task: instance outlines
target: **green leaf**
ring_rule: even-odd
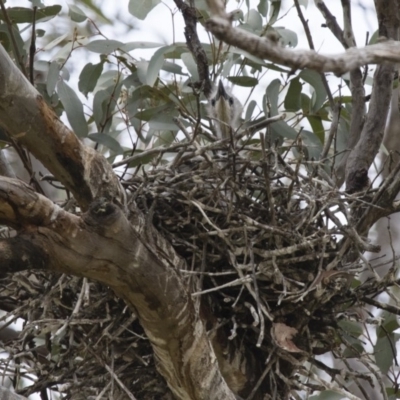
[[[342,114],[341,115],[339,120],[338,131],[337,129],[336,140],[336,151],[338,155],[335,159],[335,162],[337,166],[338,161],[340,161],[346,153],[346,151],[348,148],[348,141],[350,134],[350,123],[344,118]]]
[[[159,4],[161,0],[130,0],[129,3],[128,9],[131,14],[135,17],[141,20],[144,20],[148,14],[153,8]]]
[[[34,14],[32,8],[16,7],[7,8],[7,13],[12,22],[17,23],[33,23]],[[58,5],[53,5],[55,6],[50,6],[36,10],[36,14],[35,17],[37,22],[44,22],[49,20],[55,17],[61,11],[62,7]],[[0,13],[0,20],[4,20],[4,17],[2,13]]]
[[[320,140],[314,133],[307,130],[302,130],[300,136],[304,145],[307,159],[310,160],[319,160],[322,150],[322,144]]]
[[[386,374],[393,363],[394,358],[396,355],[396,347],[394,341],[394,337],[393,333],[389,334],[384,337],[378,338],[376,343],[374,347],[374,354],[376,363],[380,370],[380,373]]]
[[[78,6],[70,4],[69,6],[68,4],[69,9],[69,13],[68,14],[70,17],[72,21],[79,23],[84,22],[87,18],[86,14],[81,10]]]
[[[111,126],[112,120],[112,115],[115,108],[115,101],[119,96],[120,91],[121,87],[121,83],[116,86],[115,82],[111,82],[105,89],[97,90],[94,97],[93,102],[93,116],[99,131],[104,134],[108,132]],[[104,75],[112,71],[107,71]]]
[[[360,323],[348,320],[342,320],[337,323],[340,327],[347,335],[355,337],[358,337],[364,332]]]
[[[227,79],[234,84],[239,86],[246,87],[253,87],[257,85],[258,83],[258,79],[253,77],[247,76],[228,76]]]
[[[105,54],[109,54],[114,51],[123,47],[125,44],[121,42],[116,40],[94,40],[86,45],[86,48],[90,51],[97,53]]]
[[[94,65],[91,63],[86,64],[82,70],[79,79],[78,87],[81,93],[82,93],[87,97],[88,93],[93,92],[96,86],[98,80],[103,70],[104,61]]]
[[[175,112],[167,114],[160,114],[156,116],[149,123],[149,127],[153,130],[157,130],[162,132],[167,131],[175,132],[179,131],[179,128],[174,121],[173,118],[178,116],[178,112],[176,110]]]
[[[47,51],[50,50],[62,42],[68,37],[70,33],[68,32],[60,36],[53,40],[45,46],[44,46],[43,50]]]
[[[163,65],[164,61],[164,56],[166,52],[170,51],[176,47],[175,45],[169,45],[171,46],[166,46],[161,48],[156,51],[150,60],[149,64],[148,64],[146,76],[146,81],[147,85],[152,86],[153,86],[157,79],[160,70]]]
[[[82,3],[90,9],[102,19],[106,22],[110,24],[114,23],[115,22],[105,16],[100,8],[95,5],[92,0],[80,0],[81,4]]]
[[[123,149],[120,145],[118,141],[108,134],[98,133],[88,134],[88,138],[92,140],[97,143],[98,143],[107,147],[112,151],[117,154],[121,154],[125,151]]]
[[[298,76],[306,82],[310,84],[314,90],[312,98],[312,110],[315,112],[319,110],[324,103],[327,96],[327,93],[320,74],[314,71],[307,69],[301,71]]]
[[[245,116],[245,121],[250,121],[255,108],[257,105],[256,101],[255,100],[251,100],[248,105],[247,108]]]
[[[57,91],[61,101],[64,107],[69,122],[73,130],[77,136],[82,137],[86,137],[88,133],[88,126],[84,116],[83,110],[83,106],[81,102],[75,92],[61,79],[57,84]]]
[[[257,31],[262,29],[262,18],[260,14],[260,13],[253,9],[251,9],[246,15],[244,19],[247,24],[250,25],[253,31]]]
[[[154,42],[140,41],[137,41],[133,42],[129,42],[124,44],[121,48],[121,50],[128,52],[137,49],[149,49],[154,48],[161,47],[164,45],[161,43]]]
[[[198,70],[197,69],[197,65],[191,53],[187,52],[182,54],[181,58],[184,64],[188,70],[192,80],[197,81],[199,80]]]
[[[343,399],[343,395],[335,392],[333,391],[327,390],[320,393],[320,394],[309,397],[309,400],[341,400]]]
[[[141,119],[139,120],[149,121],[158,115],[163,114],[170,110],[173,106],[173,104],[164,104],[164,105],[152,108],[149,108],[142,111],[140,111],[133,115],[136,118]]]
[[[175,133],[173,132],[162,130],[160,135],[159,135],[154,144],[155,147],[159,147],[160,146],[165,145],[167,146],[172,144],[175,140],[176,136],[176,131]]]
[[[140,154],[144,151],[142,150],[135,150],[135,156],[139,156],[138,157],[135,161],[129,163],[127,167],[132,168],[142,164],[145,165],[149,164],[152,160],[153,159],[159,155],[157,154],[143,154],[141,157]],[[126,154],[127,158],[129,156],[131,156],[131,152],[130,152]]]
[[[175,74],[183,75],[184,76],[188,76],[188,74],[183,72],[181,66],[175,63],[168,61],[164,60],[161,70]]]
[[[272,134],[271,140],[274,141],[276,137],[277,138],[289,139],[294,140],[298,136],[298,132],[293,128],[288,125],[286,121],[278,121],[270,125],[270,130]]]
[[[8,51],[12,51],[13,47],[11,44],[12,43],[10,35],[8,28],[6,24],[0,24],[0,42],[3,47]],[[20,32],[14,24],[12,27],[12,33],[16,42],[18,50],[19,50],[21,57],[21,58],[26,59],[27,53],[26,55],[26,51],[24,47],[24,42],[21,36]]]
[[[49,96],[52,96],[55,90],[55,88],[59,78],[59,72],[60,66],[58,62],[56,61],[52,61],[49,67],[46,84],[46,89]]]
[[[359,358],[364,353],[364,349],[362,343],[359,339],[351,339],[347,338],[351,345],[351,346],[346,347],[344,351],[343,352],[343,357],[348,358]]]
[[[271,82],[267,88],[266,93],[267,98],[270,112],[265,112],[265,114],[270,116],[270,117],[278,115],[278,104],[279,92],[281,85],[280,79],[276,79]]]
[[[301,97],[302,85],[299,80],[299,78],[295,78],[291,80],[284,102],[284,106],[287,111],[294,111],[292,112],[298,111],[301,107]]]
[[[312,128],[314,135],[318,138],[321,143],[324,143],[325,139],[325,129],[322,123],[322,122],[321,118],[315,115],[308,115],[307,118]]]
[[[268,25],[272,26],[276,21],[279,15],[280,10],[281,6],[281,0],[270,0],[271,4],[270,14],[270,18],[268,22]]]
[[[382,322],[380,326],[377,327],[376,332],[378,338],[382,338],[387,336],[388,332],[390,334],[398,328],[399,328],[399,324],[397,318],[397,316],[387,311],[383,311],[381,315]]]
[[[296,47],[298,43],[298,38],[297,34],[293,31],[289,29],[281,28],[277,27],[276,30],[279,35],[280,35],[281,39],[280,42],[284,45],[282,46]]]
[[[268,12],[268,4],[267,0],[260,0],[258,5],[257,8],[260,13],[263,17],[267,17],[266,16]]]
[[[32,2],[32,6],[35,7],[42,8],[46,6],[43,4],[41,0],[29,0]]]

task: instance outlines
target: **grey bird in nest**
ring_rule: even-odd
[[[208,108],[208,112],[213,121],[216,133],[219,139],[223,139],[231,137],[231,132],[237,129],[239,125],[239,121],[242,110],[242,105],[236,97],[232,95],[231,89],[226,89],[220,80],[219,83],[214,89],[210,96]]]

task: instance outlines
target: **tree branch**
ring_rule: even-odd
[[[280,64],[287,66],[294,70],[307,68],[312,69],[318,72],[333,72],[337,75],[341,75],[348,71],[358,68],[366,64],[378,64],[388,62],[400,62],[400,43],[391,40],[362,48],[351,48],[343,53],[329,56],[320,54],[312,50],[294,50],[281,47],[266,37],[260,37],[246,31],[233,27],[226,13],[221,16],[215,16],[209,19],[206,23],[206,28],[218,38],[226,43],[237,47],[247,51],[253,55]]]
[[[394,71],[394,64],[384,64],[378,66],[375,72],[370,104],[366,120],[357,145],[353,147],[349,156],[346,166],[346,190],[350,193],[362,190],[369,186],[368,171],[378,152],[383,139],[392,93],[392,86]],[[394,2],[390,3],[377,1],[376,5],[379,22],[379,30],[380,36],[398,40],[400,22],[397,6]]]
[[[39,93],[22,74],[9,57],[4,49],[0,44],[0,126],[6,129],[12,138],[25,147],[37,158],[42,162],[45,167],[71,191],[82,208],[86,209],[93,199],[100,196],[116,199],[123,203],[124,193],[110,165],[102,156],[92,149],[83,145],[73,132],[66,127],[44,101]]]
[[[187,45],[192,54],[197,66],[200,82],[204,83],[204,93],[206,97],[210,96],[212,89],[209,73],[209,68],[207,56],[198,37],[196,26],[197,22],[196,9],[181,0],[173,0],[181,12],[185,22],[185,36]]]
[[[20,228],[20,234],[13,238],[0,240],[0,256],[3,272],[14,272],[29,268],[44,269],[94,279],[111,287],[136,313],[153,347],[160,371],[177,399],[236,399],[221,374],[215,353],[209,341],[207,333],[179,271],[186,268],[184,261],[178,257],[172,247],[141,214],[132,209],[129,222],[120,208],[103,198],[92,203],[88,211],[81,218],[65,211],[40,194],[35,193],[31,187],[18,180],[0,177],[0,221]]]

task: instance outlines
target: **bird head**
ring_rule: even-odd
[[[210,97],[209,104],[209,115],[214,121],[215,128],[218,136],[221,139],[230,137],[230,132],[238,127],[240,115],[241,115],[242,107],[238,99],[232,95],[230,88],[226,90],[221,80],[218,85],[214,90]]]

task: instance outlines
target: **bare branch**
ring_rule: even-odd
[[[307,68],[312,69],[318,72],[333,72],[337,75],[341,75],[366,64],[379,64],[387,62],[400,62],[400,43],[390,40],[362,48],[352,48],[341,54],[329,55],[323,55],[311,50],[294,50],[281,47],[266,37],[260,37],[246,31],[232,27],[231,23],[227,17],[213,17],[206,22],[206,28],[216,36],[220,40],[247,51],[252,54],[263,59],[267,59],[273,62],[287,66],[294,70]]]
[[[198,72],[199,74],[200,82],[204,83],[204,93],[207,98],[211,94],[212,87],[209,75],[209,69],[207,56],[201,44],[197,34],[196,23],[197,25],[196,9],[190,6],[182,0],[174,0],[182,14],[185,22],[185,36],[187,45],[193,56],[196,63]]]

